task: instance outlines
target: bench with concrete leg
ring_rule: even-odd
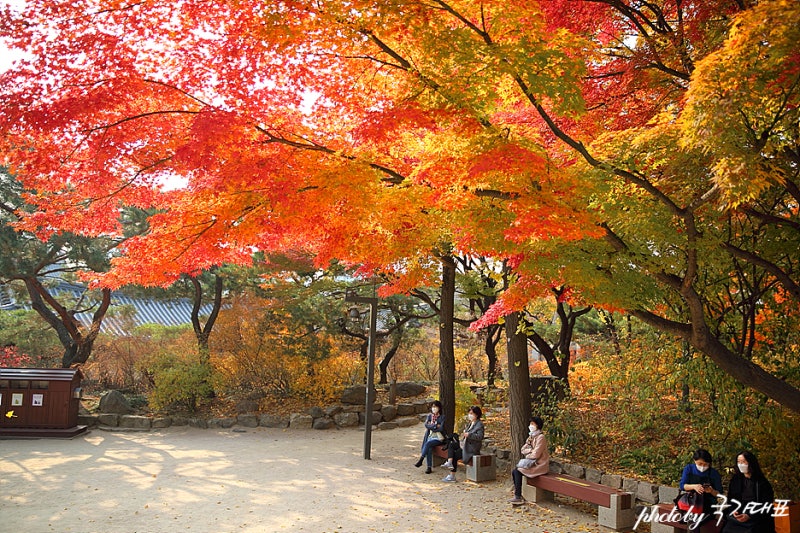
[[[494,455],[474,455],[469,462],[465,464],[466,470],[466,478],[471,481],[475,482],[496,480],[496,460]],[[448,451],[446,444],[432,448],[434,456],[446,460]]]
[[[598,505],[598,524],[616,530],[631,529],[635,522],[634,495],[628,492],[563,474],[548,473],[544,475],[532,478],[525,478],[526,482],[523,486],[523,496],[527,501],[536,502],[552,501],[555,493]]]

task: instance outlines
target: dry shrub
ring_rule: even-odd
[[[95,345],[92,356],[83,367],[83,371],[88,381],[96,383],[101,389],[125,389],[141,393],[147,392],[153,385],[152,377],[146,370],[147,365],[140,365],[142,360],[170,351],[178,353],[193,352],[197,350],[196,340],[189,326],[165,326],[150,324],[130,329],[132,333],[126,336],[115,336],[101,335]]]
[[[217,375],[217,382],[223,389],[245,391],[260,390],[273,397],[286,398],[292,397],[320,401],[330,400],[344,388],[358,379],[361,365],[357,355],[343,351],[337,338],[324,331],[310,332],[270,300],[249,297],[238,300],[230,310],[221,313],[211,344],[211,362]]]

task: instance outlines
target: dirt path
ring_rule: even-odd
[[[566,505],[509,507],[510,481],[506,479],[478,484],[464,481],[464,469],[458,472],[459,483],[443,483],[444,470],[438,467],[430,476],[412,466],[418,449],[422,426],[373,432],[371,460],[363,459],[363,432],[358,430],[287,430],[260,428],[234,431],[173,428],[146,433],[112,433],[97,430],[72,440],[0,440],[0,531],[9,533],[80,532],[274,532],[281,531],[326,532],[405,532],[438,531],[490,532],[520,531],[562,533],[610,531],[597,526],[594,517]]]

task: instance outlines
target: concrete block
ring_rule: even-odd
[[[466,467],[466,479],[476,482],[492,480],[496,480],[496,460],[495,455],[475,455]]]
[[[527,484],[525,479],[523,479],[522,488],[523,497],[528,501],[536,503],[547,502],[552,502],[554,498],[554,494],[550,491],[535,487]]]
[[[611,507],[598,506],[598,524],[618,531],[624,530],[628,530],[635,524],[636,518],[634,506],[630,505],[628,509],[623,509],[622,500],[623,495],[617,494],[611,494]]]

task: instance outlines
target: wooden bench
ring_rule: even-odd
[[[534,478],[525,478],[526,482],[523,486],[523,495],[526,500],[538,503],[553,500],[553,495],[556,493],[598,505],[598,524],[616,530],[630,529],[635,524],[634,495],[628,492],[563,474],[548,473]]]
[[[674,503],[660,503],[652,509],[655,513],[654,518],[651,522],[651,533],[678,533],[684,531],[691,531],[694,533],[719,533],[722,528],[722,523],[718,524],[717,515],[712,515],[712,518],[699,527],[692,527],[693,523],[679,518],[681,513],[675,509]]]
[[[494,455],[477,455],[472,457],[468,463],[463,463],[466,468],[466,478],[471,481],[475,482],[496,480],[496,461]],[[444,460],[435,465],[438,466],[443,463],[448,457],[448,449],[446,445],[441,445],[433,448],[433,455]]]

